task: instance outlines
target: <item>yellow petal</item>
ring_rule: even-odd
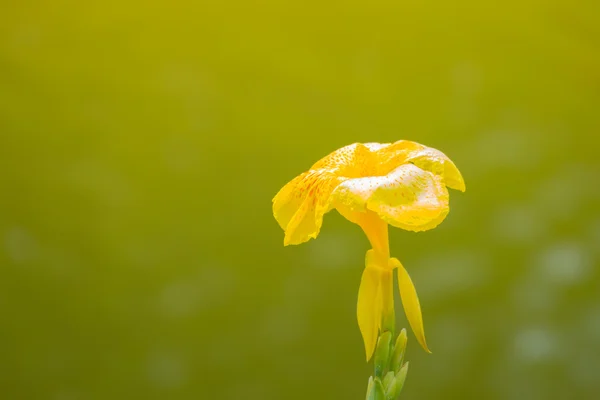
[[[390,144],[386,144],[377,149],[375,156],[377,166],[375,175],[384,176],[399,166],[407,163],[407,159],[410,153],[416,151],[420,150],[425,147],[418,143],[407,140],[400,140]]]
[[[381,321],[382,308],[381,293],[381,282],[380,275],[382,270],[367,266],[363,272],[359,289],[357,307],[357,317],[360,330],[364,341],[367,361],[371,358],[375,348]],[[367,259],[369,256],[370,250],[367,254]]]
[[[320,224],[317,226],[316,215],[316,209],[315,198],[307,196],[290,221],[285,230],[284,245],[296,244],[300,244],[312,238],[316,238],[320,229]]]
[[[285,232],[284,245],[299,244],[312,238],[316,238],[321,228],[323,215],[331,209],[330,195],[334,188],[349,177],[363,176],[372,173],[372,168],[376,163],[372,149],[378,148],[372,144],[362,145],[364,144],[356,143],[337,150],[331,153],[314,164],[310,170],[300,175],[284,186],[273,199],[273,213],[277,221]]]
[[[446,186],[464,192],[466,189],[463,177],[458,169],[455,165],[445,154],[438,150],[430,147],[423,146],[423,149],[417,150],[410,153],[405,162],[410,162],[424,170],[431,172],[442,177]]]
[[[372,175],[377,164],[376,155],[374,151],[385,145],[381,145],[377,143],[369,143],[365,144],[355,143],[339,149],[331,153],[314,164],[310,170],[326,170],[335,175],[340,177],[353,178]]]
[[[376,157],[378,166],[376,175],[385,175],[400,165],[408,163],[411,163],[426,171],[431,172],[443,178],[445,185],[454,189],[465,191],[465,185],[461,174],[453,162],[442,152],[436,149],[414,142],[406,140],[401,140],[394,143],[381,146],[377,151],[375,157]]]
[[[273,199],[273,213],[275,218],[281,227],[281,228],[285,230],[289,223],[300,207],[306,197],[307,193],[297,190],[296,190],[300,183],[305,179],[308,172],[305,172],[295,178],[284,186]]]
[[[434,228],[444,220],[449,211],[449,199],[448,192],[441,178],[433,174],[411,164],[404,164],[387,175],[387,184],[378,187],[369,199],[367,206],[370,210],[375,211],[383,220],[396,227],[413,231],[422,231]]]
[[[338,179],[327,170],[312,170],[298,176],[282,188],[273,200],[273,213],[278,223],[285,231],[284,245],[299,244],[312,238],[316,238],[322,225],[323,216],[328,210],[329,200],[331,192],[338,183]]]
[[[415,288],[411,279],[407,271],[397,259],[393,259],[389,262],[393,262],[398,271],[398,278],[400,294],[404,310],[408,321],[418,341],[426,352],[432,353],[427,346],[425,336],[421,308]]]
[[[448,193],[441,177],[420,168],[412,164],[405,164],[398,167],[385,176],[366,177],[346,180],[339,184],[332,192],[332,203],[343,216],[352,217],[367,210],[371,210],[375,212],[386,222],[396,227],[413,231],[421,231],[431,229],[440,224],[449,212]],[[358,218],[354,218],[353,222],[357,222]]]

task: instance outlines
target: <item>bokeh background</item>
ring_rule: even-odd
[[[451,192],[451,214],[437,230],[416,234],[393,229],[391,248],[411,273],[419,291],[432,355],[424,354],[410,333],[408,355],[411,365],[403,399],[600,399],[600,41],[600,2],[510,0],[494,5],[473,1],[296,1],[105,2],[4,0],[0,6],[0,387],[1,399],[362,399],[370,373],[355,318],[357,290],[368,242],[359,229],[333,212],[327,215],[320,238],[300,246],[283,248],[283,234],[271,215],[271,199],[281,186],[329,152],[352,142],[414,140],[445,151],[464,173],[467,193]],[[408,325],[400,312],[399,327]]]

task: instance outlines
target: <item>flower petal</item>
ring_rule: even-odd
[[[320,230],[321,223],[317,224],[315,198],[310,196],[306,196],[303,202],[288,224],[285,230],[284,245],[286,246],[292,244],[300,244],[307,241],[312,238],[316,238]]]
[[[408,321],[418,341],[426,352],[431,353],[426,343],[420,304],[414,285],[407,271],[398,260],[394,258],[389,261],[396,267],[397,265],[399,289],[404,310]]]
[[[412,151],[405,161],[410,162],[424,170],[431,172],[443,178],[445,185],[453,189],[464,192],[466,189],[463,177],[455,165],[445,154],[438,150],[430,147],[423,146],[423,149]]]
[[[307,193],[296,189],[305,178],[308,173],[307,171],[295,178],[284,186],[276,195],[273,199],[273,213],[275,218],[282,229],[285,230],[291,220],[302,204],[307,194]]]
[[[374,174],[374,169],[377,165],[376,155],[371,149],[378,149],[377,144],[373,143],[363,144],[359,143],[355,143],[339,149],[331,153],[314,164],[310,170],[326,170],[335,175],[340,177],[353,178],[372,175]]]
[[[367,265],[363,272],[359,289],[357,307],[357,318],[360,330],[364,341],[367,361],[370,359],[375,349],[379,329],[381,321],[382,307],[381,279],[380,275],[383,270],[376,268]],[[371,251],[367,252],[367,260]]]
[[[422,169],[433,173],[440,176],[444,179],[444,183],[451,188],[465,192],[465,185],[461,174],[453,162],[442,152],[436,149],[425,146],[419,143],[406,140],[401,140],[391,144],[385,145],[378,149],[376,155],[378,167],[378,173],[375,175],[386,175],[398,166],[407,163],[412,163]]]
[[[448,203],[448,192],[443,183],[442,178],[411,164],[405,164],[397,168],[385,176],[349,179],[338,185],[332,193],[332,203],[344,216],[359,212],[364,212],[368,209],[374,211],[386,222],[396,227],[414,231],[421,231],[433,228],[443,221],[449,210]]]
[[[421,150],[424,146],[415,142],[407,140],[400,140],[390,144],[386,144],[376,149],[376,153],[375,155],[377,167],[376,173],[372,175],[382,176],[386,175],[399,166],[407,163],[407,159],[410,153],[416,151]]]
[[[312,170],[298,176],[282,188],[273,200],[273,213],[278,223],[285,231],[284,245],[303,243],[311,238],[316,238],[322,225],[323,216],[328,210],[328,201],[333,188],[338,185],[339,179],[326,170]]]
[[[414,231],[422,231],[434,228],[444,220],[449,211],[449,198],[447,190],[441,178],[433,174],[411,164],[406,164],[397,168],[387,176],[388,182],[384,185],[377,188],[369,199],[367,205],[368,209],[377,212],[383,220],[396,227]]]

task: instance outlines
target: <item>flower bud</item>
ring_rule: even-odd
[[[382,379],[389,365],[390,347],[392,338],[392,334],[389,330],[380,335],[376,348],[374,361],[375,377]]]
[[[389,371],[385,376],[383,380],[383,384],[386,391],[386,393],[388,388],[391,384],[392,380],[396,379],[395,378],[395,374],[393,371]]]
[[[379,378],[375,378],[369,386],[369,390],[367,394],[367,400],[386,400],[385,395],[385,391],[382,382]],[[371,376],[370,383],[371,383],[372,378]]]
[[[398,373],[402,365],[404,357],[407,341],[407,334],[406,329],[402,329],[396,341],[393,351],[391,361],[390,370],[395,372],[393,373]]]
[[[403,388],[405,381],[409,365],[409,362],[406,362],[402,367],[398,373],[396,375],[396,385],[395,398],[398,398]]]
[[[370,398],[371,391],[373,390],[374,382],[373,378],[374,377],[370,376],[368,382],[367,389],[366,400],[369,400]]]
[[[383,381],[383,384],[385,392],[385,396],[386,400],[396,400],[396,399],[395,395],[397,386],[395,374],[393,371],[389,371],[386,375]]]

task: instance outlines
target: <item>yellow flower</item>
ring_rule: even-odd
[[[358,297],[357,316],[368,360],[373,353],[379,331],[394,330],[393,279],[393,270],[397,268],[400,293],[406,316],[417,339],[424,349],[429,352],[425,338],[420,306],[414,286],[406,270],[396,258],[390,258],[388,235],[388,225],[412,231],[422,231],[434,228],[443,221],[449,211],[449,196],[446,187],[464,191],[465,187],[462,176],[451,160],[442,152],[411,141],[402,140],[391,144],[368,143],[364,144],[356,143],[337,150],[317,162],[307,171],[295,178],[281,189],[273,200],[273,212],[276,219],[285,232],[284,245],[299,244],[317,236],[320,230],[324,214],[334,208],[343,216],[361,227],[369,239],[372,249],[367,252],[365,269],[362,276]]]

